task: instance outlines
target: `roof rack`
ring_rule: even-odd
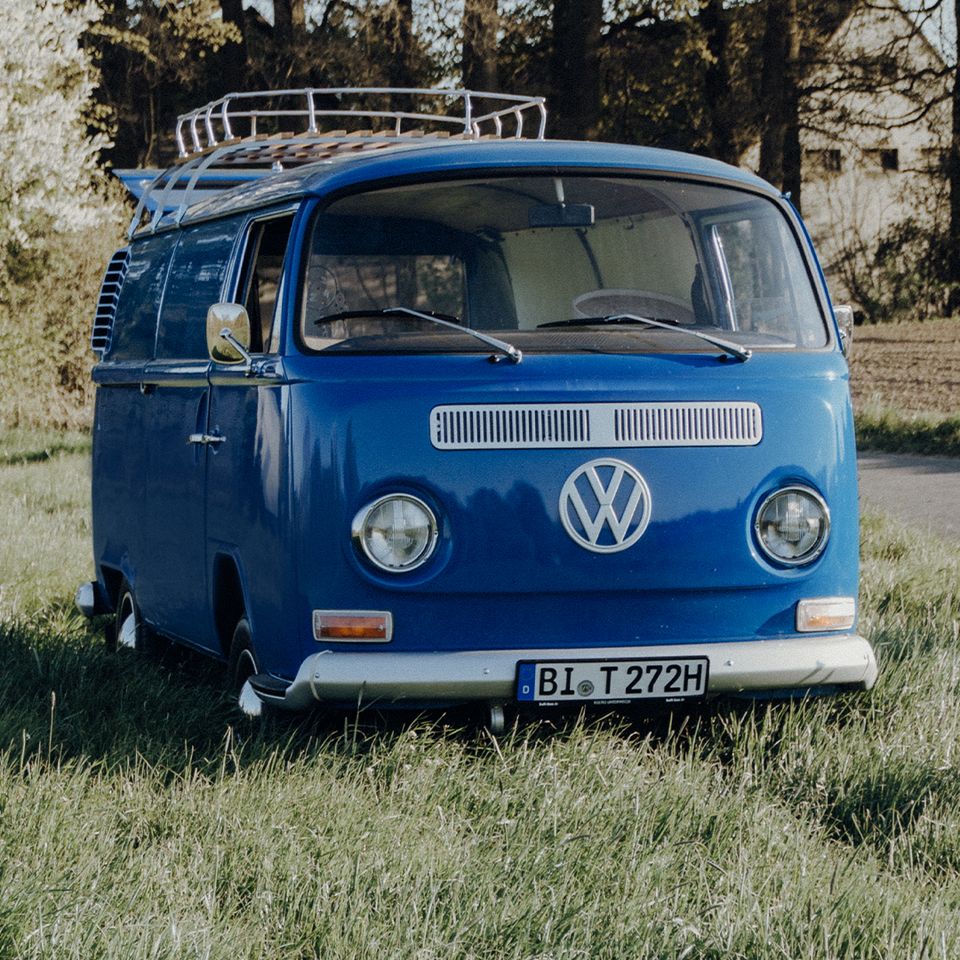
[[[293,121],[301,125],[303,134],[321,134],[321,124],[332,119],[391,121],[393,135],[399,137],[411,122],[431,124],[435,128],[459,133],[468,138],[478,138],[485,134],[503,137],[505,121],[513,124],[513,138],[522,139],[525,115],[534,112],[539,123],[536,139],[544,139],[546,119],[544,98],[446,88],[341,87],[337,88],[307,88],[230,94],[177,118],[176,138],[180,157],[185,157],[239,137],[238,130],[246,127],[248,137],[259,136],[261,120],[276,128],[279,121]],[[415,98],[433,100],[435,109],[413,110],[400,105],[405,102],[412,105]],[[462,106],[457,114],[435,108],[459,102]],[[386,110],[370,104],[386,98],[389,102]],[[485,102],[493,110],[477,111],[477,101]]]
[[[155,231],[163,220],[178,224],[189,206],[232,187],[304,164],[378,150],[422,139],[525,139],[525,121],[531,121],[532,139],[544,139],[547,113],[544,98],[447,88],[341,87],[232,93],[178,117],[175,134],[180,160],[165,171],[143,171],[140,178],[125,170],[123,180],[139,200],[129,231],[131,236],[140,229]]]

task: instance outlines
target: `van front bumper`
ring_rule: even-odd
[[[879,669],[869,641],[855,634],[771,640],[594,648],[548,648],[455,652],[321,651],[306,658],[292,683],[263,674],[251,678],[251,686],[263,702],[293,710],[305,709],[314,703],[380,705],[400,704],[404,702],[450,704],[470,701],[509,702],[516,698],[517,666],[520,661],[556,661],[688,657],[709,658],[708,696],[840,686],[866,690],[873,686]]]

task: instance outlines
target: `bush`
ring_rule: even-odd
[[[109,144],[105,134],[89,132],[97,73],[80,41],[84,33],[102,14],[95,1],[39,0],[35,3],[5,3],[4,28],[0,33],[0,76],[5,79],[5,96],[0,115],[0,422],[0,426],[33,426],[76,427],[85,424],[90,400],[88,331],[103,266],[119,235],[120,193],[109,189],[97,167],[99,152]]]
[[[88,343],[99,287],[107,261],[121,241],[122,234],[118,218],[107,227],[51,238],[41,255],[29,258],[29,267],[14,274],[0,305],[0,427],[50,427],[62,429],[86,429],[89,425],[93,394],[90,371],[94,358]]]
[[[869,322],[877,322],[924,319],[944,315],[950,288],[942,280],[946,273],[948,242],[945,231],[937,226],[907,220],[894,225],[871,245],[859,237],[852,238],[840,253],[835,268],[842,282]]]

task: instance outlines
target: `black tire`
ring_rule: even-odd
[[[260,672],[259,665],[253,645],[249,623],[244,616],[238,622],[234,630],[231,642],[228,664],[228,679],[230,691],[238,694],[247,680],[252,676]]]
[[[247,717],[252,720],[267,720],[275,714],[275,707],[262,701],[252,689],[244,689],[249,678],[260,672],[259,662],[254,646],[249,621],[244,617],[237,622],[232,638],[228,663],[228,676],[229,690],[236,700],[237,708]],[[255,705],[257,712],[252,712]]]
[[[125,648],[133,649],[153,659],[160,655],[160,643],[154,631],[144,622],[132,588],[124,578],[118,591],[114,619],[105,630],[105,638],[108,648],[115,650]]]

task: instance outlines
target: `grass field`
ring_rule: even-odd
[[[931,321],[856,327],[851,366],[851,383],[857,417],[858,442],[860,447],[932,454],[960,455],[960,318],[949,318]]]
[[[290,726],[253,728],[240,723],[220,691],[217,669],[189,658],[174,669],[108,653],[71,605],[73,588],[90,571],[85,455],[71,451],[42,454],[22,437],[0,446],[0,632],[0,958],[113,958],[538,958],[954,958],[960,946],[960,554],[874,520],[864,524],[863,626],[878,647],[883,672],[872,693],[799,703],[712,705],[684,718],[636,720],[596,717],[530,723],[496,740],[460,715],[401,721],[313,716]]]

